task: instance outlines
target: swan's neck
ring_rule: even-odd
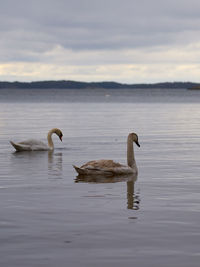
[[[134,155],[133,142],[130,137],[128,137],[127,142],[127,162],[128,166],[130,166],[132,168],[136,167],[136,164]]]
[[[48,146],[50,150],[53,150],[54,149],[54,145],[52,139],[52,134],[55,132],[52,130],[51,129],[48,133],[47,138],[48,142]]]

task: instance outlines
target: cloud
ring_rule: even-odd
[[[58,77],[60,79],[70,77],[74,79],[93,80],[111,80],[130,81],[135,82],[144,79],[149,82],[155,80],[153,70],[157,73],[157,81],[171,79],[176,80],[186,75],[186,79],[196,79],[196,73],[200,59],[199,49],[200,39],[200,2],[193,0],[162,1],[158,0],[100,0],[56,0],[28,0],[2,0],[0,14],[0,32],[1,36],[0,45],[0,79],[7,77],[11,79],[29,79],[34,80]],[[173,66],[174,74],[163,76],[164,70],[168,70],[168,66]],[[13,70],[18,67],[18,72],[11,71],[12,75],[7,71],[11,69],[7,66],[14,66]],[[138,70],[135,76],[131,69]],[[40,68],[40,73],[34,70]],[[159,71],[160,65],[163,72]],[[187,71],[191,68],[194,72]]]

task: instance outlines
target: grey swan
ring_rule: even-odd
[[[12,146],[17,150],[15,151],[43,151],[50,150],[50,151],[54,150],[54,145],[52,139],[52,134],[54,134],[55,133],[59,138],[62,142],[62,139],[63,135],[61,130],[57,128],[54,128],[50,130],[47,135],[48,145],[38,140],[32,139],[26,140],[21,142],[15,143],[11,141],[10,142]]]

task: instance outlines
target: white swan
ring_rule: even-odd
[[[63,134],[62,134],[61,130],[57,128],[53,128],[53,129],[49,131],[47,136],[48,144],[48,145],[42,142],[37,140],[31,139],[17,143],[15,143],[11,141],[10,142],[14,148],[18,151],[37,151],[52,150],[54,149],[54,145],[52,139],[52,134],[55,133],[60,139],[62,141]]]
[[[74,165],[73,166],[79,175],[98,175],[111,176],[118,175],[133,174],[137,174],[138,171],[136,163],[134,156],[133,143],[134,142],[140,147],[137,134],[133,133],[128,134],[127,143],[127,165],[123,165],[119,163],[117,163],[112,160],[104,160],[90,161],[80,167],[78,167]]]

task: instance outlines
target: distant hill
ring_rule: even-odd
[[[163,88],[167,89],[167,88],[171,89],[180,88],[186,88],[186,89],[195,87],[200,86],[200,84],[196,83],[188,82],[166,82],[162,83],[146,84],[125,84],[114,82],[81,82],[66,80],[62,80],[58,81],[48,81],[26,82],[0,82],[0,89],[5,89],[9,88],[12,89],[43,89],[89,89],[87,88],[93,89],[97,88],[112,89],[117,89],[128,88],[133,89],[140,88],[138,89],[158,88],[162,89]]]

